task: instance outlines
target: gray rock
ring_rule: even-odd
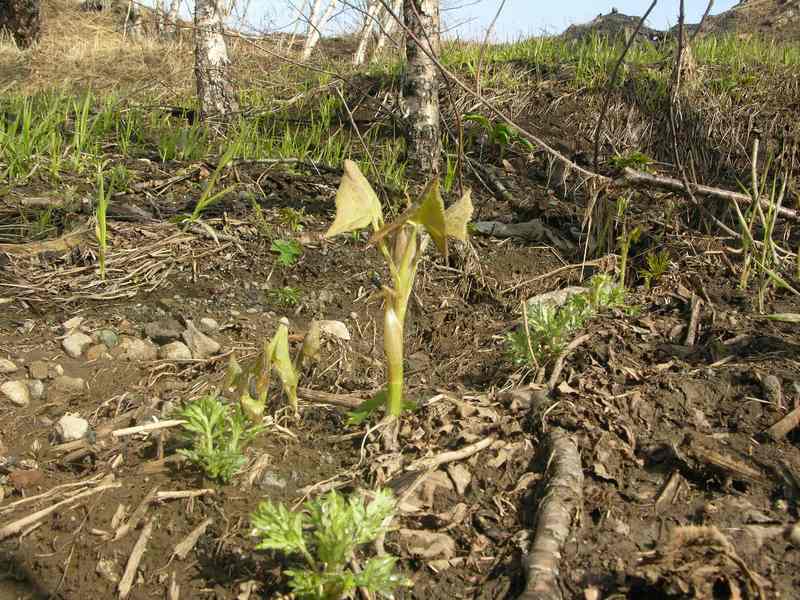
[[[183,342],[175,341],[161,347],[158,352],[160,358],[168,360],[188,360],[192,358],[192,352]]]
[[[347,327],[343,322],[335,320],[322,320],[318,322],[321,332],[345,341],[351,340],[351,335]]]
[[[205,317],[200,319],[198,327],[202,332],[209,335],[214,333],[219,330],[219,324],[214,318]]]
[[[84,438],[89,429],[89,423],[84,419],[76,415],[66,414],[58,421],[55,427],[55,433],[61,443],[79,440]]]
[[[774,406],[779,408],[782,404],[782,385],[780,379],[774,375],[770,374],[764,377],[761,382],[764,395],[766,400]]]
[[[281,489],[285,489],[287,485],[287,481],[283,477],[272,471],[265,471],[259,480],[258,486],[263,489],[274,488]]]
[[[159,345],[163,345],[180,339],[184,329],[176,319],[166,319],[149,323],[144,326],[144,334],[154,342]]]
[[[84,333],[80,332],[76,332],[68,335],[62,341],[62,346],[68,355],[73,358],[79,358],[87,347],[88,348],[93,342],[92,338]]]
[[[17,365],[8,359],[0,358],[0,374],[8,374],[16,372],[18,369]]]
[[[318,292],[318,297],[319,302],[323,305],[333,303],[336,297],[333,291],[326,289],[324,289]]]
[[[81,326],[84,321],[84,317],[76,316],[63,323],[62,326],[64,332],[69,333],[75,330]]]
[[[119,336],[113,331],[109,329],[101,329],[96,334],[98,341],[104,344],[108,349],[114,348],[119,342]]]
[[[197,329],[193,322],[187,320],[187,327],[183,334],[184,341],[191,351],[194,358],[206,358],[219,352],[221,348],[220,344]]]
[[[83,394],[86,390],[86,384],[83,378],[73,377],[62,375],[55,378],[52,383],[52,388],[57,391],[67,394]]]
[[[122,359],[134,361],[139,360],[156,360],[158,353],[157,348],[150,342],[133,337],[123,336],[120,341],[119,345],[114,349],[117,357]]]
[[[27,406],[30,402],[31,398],[29,389],[25,381],[21,380],[16,381],[9,381],[0,385],[0,391],[4,395],[14,404],[21,407]]]
[[[43,380],[48,378],[50,369],[50,366],[46,361],[37,360],[30,363],[29,368],[29,373],[32,378],[38,380]]]
[[[43,381],[37,379],[27,380],[26,384],[29,390],[30,396],[33,400],[41,400],[44,396],[45,390],[45,386]]]

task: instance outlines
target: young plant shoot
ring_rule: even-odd
[[[298,411],[297,389],[299,381],[298,375],[289,353],[288,336],[288,320],[282,319],[272,339],[265,342],[261,353],[254,367],[245,372],[232,354],[228,367],[225,388],[236,386],[239,404],[244,412],[253,423],[260,423],[267,405],[272,369],[277,371],[284,391],[294,412]]]
[[[256,549],[280,551],[288,555],[302,556],[303,567],[285,570],[292,589],[297,598],[313,600],[337,600],[351,597],[359,587],[381,596],[391,598],[394,588],[411,585],[407,579],[394,572],[396,558],[387,554],[370,558],[358,573],[347,567],[357,547],[375,540],[386,531],[386,522],[394,514],[395,502],[390,491],[379,490],[367,506],[355,493],[346,499],[334,490],[320,498],[306,502],[301,512],[291,512],[283,504],[274,504],[268,500],[263,501],[251,516],[253,534],[259,538]]]
[[[370,245],[376,246],[386,261],[391,277],[391,286],[381,285],[384,303],[384,348],[387,370],[387,384],[384,392],[388,414],[398,418],[404,406],[403,378],[404,326],[408,304],[418,266],[430,239],[446,258],[448,253],[447,240],[450,237],[463,241],[467,240],[467,224],[472,216],[473,208],[469,191],[458,201],[446,210],[439,190],[438,180],[431,181],[419,200],[389,224],[385,224],[382,208],[376,193],[354,162],[347,160],[344,164],[344,175],[336,196],[336,218],[326,234],[327,238],[369,227],[373,229]]]

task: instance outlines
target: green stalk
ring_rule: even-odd
[[[403,324],[398,316],[391,298],[387,295],[384,313],[384,349],[386,357],[388,373],[387,384],[387,407],[389,415],[397,417],[401,415],[403,406],[403,378],[404,374],[403,355]]]

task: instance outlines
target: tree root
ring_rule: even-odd
[[[563,600],[559,584],[559,572],[562,550],[571,530],[573,523],[578,517],[582,509],[583,474],[579,452],[569,433],[559,428],[554,428],[549,435],[549,448],[550,454],[547,466],[547,480],[539,503],[533,542],[526,561],[527,585],[519,600]]]

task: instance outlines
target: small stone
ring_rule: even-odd
[[[55,364],[48,372],[48,377],[52,379],[59,376],[63,375],[64,371],[63,366],[59,364]]]
[[[239,317],[241,314],[241,312],[235,309],[231,309],[229,312],[232,317]]]
[[[28,387],[25,381],[9,381],[0,385],[0,391],[14,404],[21,407],[25,407],[29,404],[31,399]]]
[[[26,381],[27,385],[31,398],[35,400],[39,400],[44,397],[45,387],[43,381],[36,379]]]
[[[800,522],[797,522],[792,528],[789,534],[789,540],[796,548],[800,548]]]
[[[275,472],[271,471],[266,471],[261,477],[258,484],[260,488],[265,489],[263,488],[284,489],[287,485],[287,481]]]
[[[335,320],[322,320],[318,322],[321,330],[324,333],[342,340],[347,341],[351,340],[351,335],[347,327],[343,322]]]
[[[79,416],[70,414],[65,414],[57,423],[55,427],[55,433],[61,443],[79,440],[84,438],[89,429],[89,422]]]
[[[182,342],[176,341],[165,345],[160,348],[158,354],[159,354],[159,358],[167,360],[190,360],[192,357],[192,351]]]
[[[84,321],[84,317],[77,316],[65,321],[62,325],[63,331],[66,333],[73,331],[80,327]]]
[[[107,359],[112,358],[108,352],[108,347],[103,343],[93,345],[86,351],[85,355],[86,361],[95,361],[101,359]]]
[[[49,375],[50,367],[49,363],[41,360],[38,360],[31,362],[28,368],[30,376],[34,379],[38,380],[42,380],[47,379]]]
[[[219,324],[214,318],[205,317],[200,319],[198,327],[203,333],[208,334],[212,334],[219,330]]]
[[[120,341],[119,345],[115,348],[113,354],[119,358],[132,361],[143,360],[143,361],[154,360],[157,358],[158,352],[157,348],[150,342],[133,337],[123,336]]]
[[[119,342],[119,336],[113,331],[109,329],[101,329],[96,334],[98,341],[104,344],[108,349],[114,348]]]
[[[180,339],[184,329],[176,319],[166,319],[146,324],[144,328],[144,335],[160,346]]]
[[[766,400],[776,408],[781,407],[782,403],[782,388],[780,379],[774,375],[769,374],[764,377],[761,382],[764,395]]]
[[[96,573],[108,582],[115,585],[119,583],[120,579],[116,562],[112,559],[100,559],[96,566]]]
[[[0,374],[8,374],[16,372],[18,369],[17,365],[8,359],[0,358]]]
[[[83,394],[86,390],[86,385],[84,379],[77,377],[72,377],[63,375],[55,378],[52,383],[52,388],[57,391],[67,394]]]
[[[247,308],[245,312],[248,314],[258,314],[260,311],[260,309],[255,307],[249,307],[251,308]]]
[[[218,353],[221,348],[220,344],[197,329],[193,322],[187,320],[187,327],[183,334],[183,338],[187,345],[191,351],[194,358],[203,359]]]
[[[62,346],[68,355],[72,358],[79,358],[87,347],[88,348],[93,342],[91,337],[81,332],[77,332],[70,334],[62,340]]]

